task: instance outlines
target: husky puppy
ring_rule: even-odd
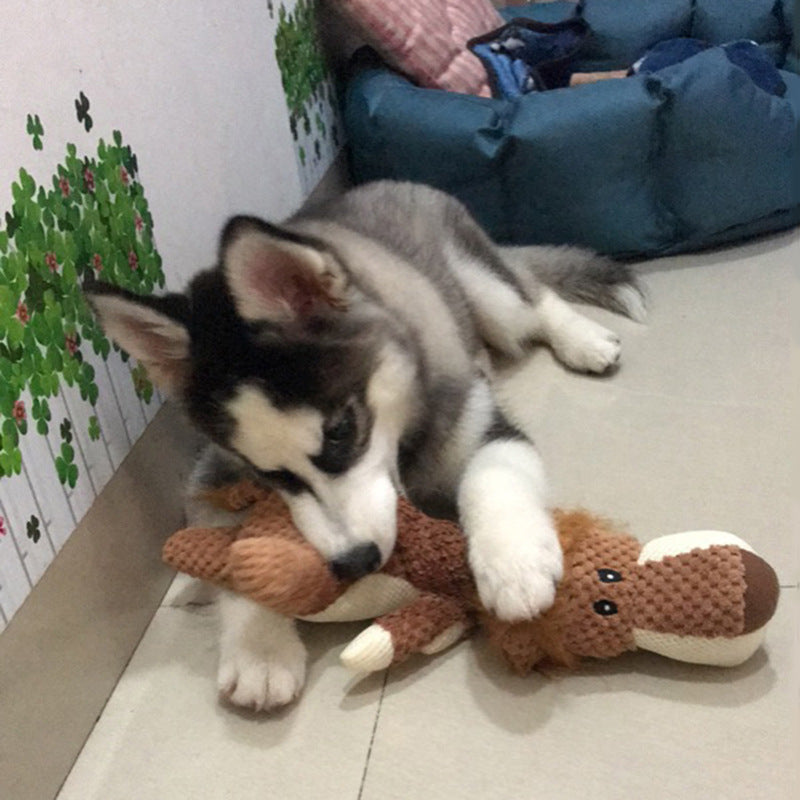
[[[600,373],[618,363],[619,337],[575,311],[563,298],[594,303],[638,319],[643,315],[643,299],[627,267],[578,248],[496,247],[458,201],[432,188],[408,183],[379,182],[351,190],[342,197],[301,212],[278,227],[253,217],[233,217],[222,231],[217,266],[196,276],[185,294],[143,298],[111,286],[95,284],[86,291],[106,333],[140,362],[163,392],[181,403],[194,424],[214,442],[194,481],[205,486],[245,474],[271,484],[284,495],[299,530],[327,558],[335,575],[355,579],[380,567],[393,550],[398,492],[433,515],[457,517],[468,540],[469,556],[482,601],[504,619],[527,619],[549,608],[562,572],[562,557],[546,505],[544,469],[535,447],[498,409],[483,365],[487,349],[518,358],[530,341],[544,342],[569,369]],[[286,704],[300,691],[305,677],[305,651],[292,622],[241,597],[223,595],[219,689],[235,704],[263,709]]]

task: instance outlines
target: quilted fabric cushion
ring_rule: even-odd
[[[618,256],[661,255],[712,246],[800,224],[800,74],[780,72],[787,89],[783,98],[764,91],[717,46],[657,73],[529,94],[511,101],[427,91],[386,70],[363,54],[347,92],[344,112],[355,182],[386,178],[424,182],[458,196],[496,241],[512,244],[579,244]],[[581,52],[584,71],[628,67],[660,38],[697,37],[717,45],[735,38],[756,39],[781,67],[783,53],[792,47],[792,0],[652,0],[638,4],[636,15],[620,0],[585,0],[585,18],[594,32]],[[561,0],[505,9],[502,14],[554,23],[574,15],[575,4]]]
[[[390,65],[404,73],[422,87],[485,96],[491,95],[486,73],[481,63],[466,47],[467,41],[502,25],[504,21],[488,0],[333,0],[333,5],[360,33],[363,37]]]

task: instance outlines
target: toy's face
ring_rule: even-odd
[[[593,533],[584,538],[567,559],[567,569],[559,593],[556,610],[566,622],[564,632],[566,649],[575,655],[611,658],[635,647],[633,632],[636,614],[637,560],[641,546],[635,539],[625,536],[610,536],[600,533]]]
[[[636,648],[651,650],[679,660],[725,666],[738,664],[749,658],[762,642],[764,627],[774,612],[779,591],[775,573],[745,542],[729,533],[710,531],[696,531],[657,538],[643,547],[630,537],[594,532],[582,539],[568,555],[567,569],[554,610],[563,622],[566,648],[575,655],[608,658]]]

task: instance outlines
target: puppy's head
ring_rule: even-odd
[[[414,365],[392,333],[385,315],[354,286],[346,267],[325,245],[251,217],[236,217],[222,231],[218,266],[195,277],[186,294],[143,298],[109,285],[94,284],[86,292],[105,332],[147,368],[150,377],[166,395],[182,403],[197,426],[219,444],[238,455],[259,477],[283,490],[301,533],[324,554],[339,577],[357,577],[381,565],[394,545],[396,508],[395,470],[398,440],[412,411],[416,374]]]

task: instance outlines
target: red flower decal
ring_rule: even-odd
[[[95,253],[92,259],[92,265],[94,269],[98,272],[102,270],[103,266],[101,257],[99,254]]]
[[[78,349],[78,345],[76,336],[73,332],[73,334],[65,334],[65,346],[70,355],[73,356],[75,355]]]
[[[70,185],[66,177],[62,175],[59,180],[58,184],[61,191],[63,197],[68,197],[70,193]]]
[[[84,172],[84,178],[87,189],[91,192],[94,192],[95,188],[95,182],[93,172],[87,167]]]
[[[131,250],[128,255],[128,262],[131,270],[136,271],[139,265],[137,256],[135,252]]]
[[[27,307],[24,303],[20,301],[17,307],[16,314],[17,319],[23,324],[27,324],[30,318],[29,313]]]
[[[45,253],[45,262],[50,271],[54,273],[58,270],[58,263],[55,254],[51,252]]]
[[[137,232],[141,232],[144,225],[142,217],[136,213],[134,221]]]
[[[24,403],[22,400],[18,400],[14,403],[13,410],[13,416],[15,420],[18,424],[26,419],[26,412]]]
[[[124,186],[128,186],[130,178],[128,173],[124,167],[120,167],[120,178]]]
[[[0,515],[0,536],[4,536],[8,533],[5,527],[5,522],[4,518]]]

